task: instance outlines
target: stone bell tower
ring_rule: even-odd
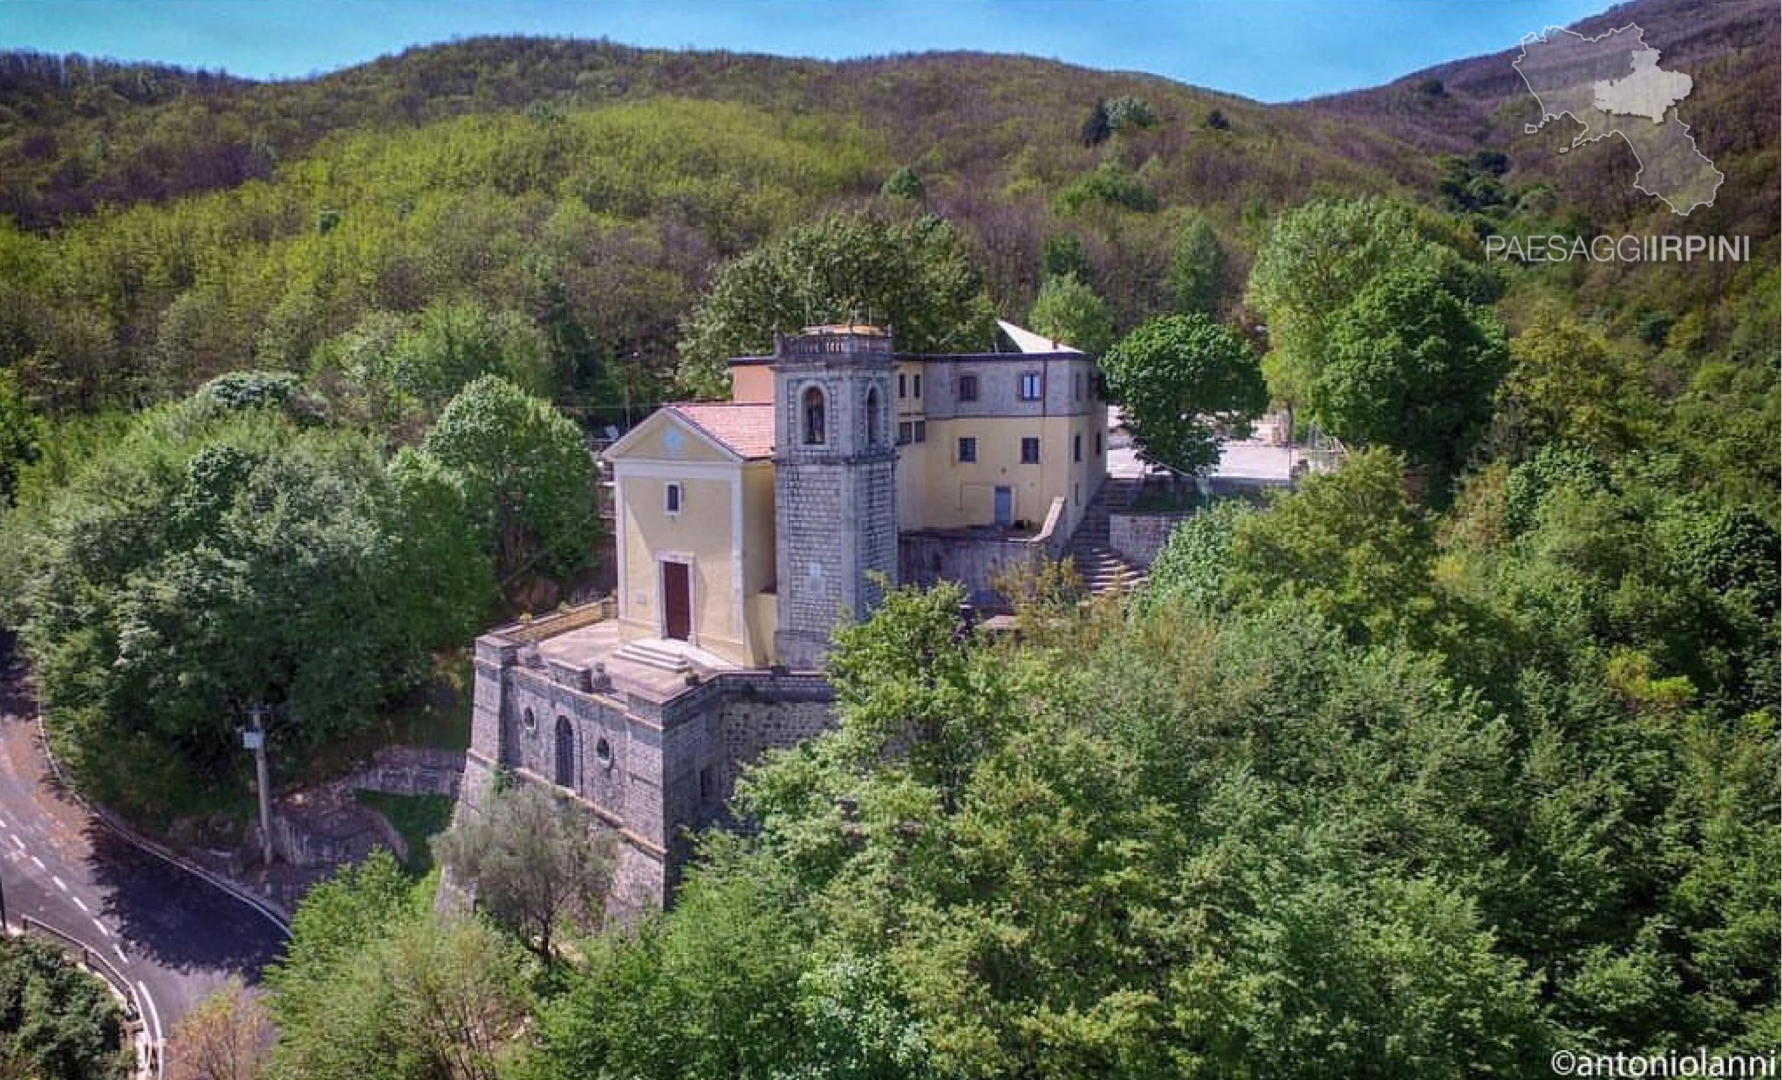
[[[877,604],[881,591],[867,576],[874,571],[895,582],[897,559],[892,339],[886,330],[861,324],[813,327],[793,338],[777,337],[772,364],[776,430],[774,461],[778,623],[775,644],[778,663],[794,669],[815,669],[829,648],[832,631],[845,619],[864,619]]]

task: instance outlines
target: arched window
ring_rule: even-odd
[[[825,425],[825,396],[820,388],[813,386],[806,389],[802,395],[803,431],[803,443],[807,445],[822,445],[826,442]]]
[[[575,742],[572,724],[566,716],[559,716],[556,723],[555,754],[555,780],[558,785],[573,788],[575,776]]]
[[[869,388],[866,399],[866,445],[870,448],[875,448],[881,443],[880,400],[876,388]]]

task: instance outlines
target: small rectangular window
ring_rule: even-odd
[[[1040,439],[1036,437],[1023,437],[1021,441],[1021,464],[1035,464],[1040,462]]]
[[[898,375],[898,397],[901,399],[907,397],[907,374],[900,372]]]
[[[920,399],[922,395],[922,376],[919,372],[912,376],[912,397]]]
[[[979,390],[978,379],[975,374],[959,375],[958,384],[958,400],[963,401],[978,401]]]
[[[1077,433],[1073,435],[1073,462],[1082,462],[1082,442],[1081,433]]]
[[[1029,401],[1038,400],[1042,395],[1042,373],[1035,371],[1024,372],[1020,375],[1019,392],[1020,399]]]
[[[898,427],[898,444],[902,445],[910,443],[913,437],[913,424],[909,421],[900,421]]]
[[[665,487],[665,509],[668,514],[678,514],[682,508],[683,492],[681,483],[676,482],[668,482]]]
[[[926,421],[919,420],[914,422],[913,442],[922,443],[926,441]]]
[[[977,458],[977,447],[975,437],[961,437],[958,441],[958,460],[963,463],[975,462]]]
[[[1102,454],[1102,434],[1098,432],[1095,436],[1094,447],[1095,457],[1100,458]]]

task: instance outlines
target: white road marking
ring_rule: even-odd
[[[128,963],[129,961],[127,956],[118,944],[114,943],[113,947],[116,954],[122,962]]]
[[[18,847],[20,851],[26,851],[27,847],[23,840],[18,837],[19,836],[9,834],[9,839]]]
[[[73,902],[82,912],[90,915],[90,910],[83,900],[78,897],[72,897]]]
[[[111,937],[114,935],[105,924],[95,917],[91,920],[98,929],[107,937]]]
[[[68,888],[65,882],[58,876],[52,875],[51,880],[59,890],[66,892]]]
[[[33,864],[40,870],[47,870],[46,866],[39,857],[33,855],[30,857]]]
[[[145,983],[139,980],[137,984],[141,999],[152,1023],[154,1044],[157,1048],[162,1045],[163,1035],[157,1007]]]

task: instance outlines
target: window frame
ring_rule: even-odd
[[[664,488],[664,513],[672,517],[677,516],[684,510],[685,502],[685,494],[683,482],[677,481],[666,481]]]
[[[977,463],[977,439],[973,436],[960,436],[957,445],[957,460],[961,463]]]
[[[1018,399],[1022,401],[1038,401],[1044,398],[1044,373],[1040,370],[1028,370],[1020,373],[1018,379]]]
[[[801,437],[800,444],[804,446],[827,446],[827,413],[828,395],[819,385],[807,384],[799,393],[800,409],[799,420]]]
[[[979,376],[975,373],[962,373],[958,376],[957,387],[957,399],[962,402],[975,402],[979,400],[980,390]]]
[[[1041,464],[1041,440],[1039,436],[1023,436],[1020,443],[1020,463],[1024,465]]]

